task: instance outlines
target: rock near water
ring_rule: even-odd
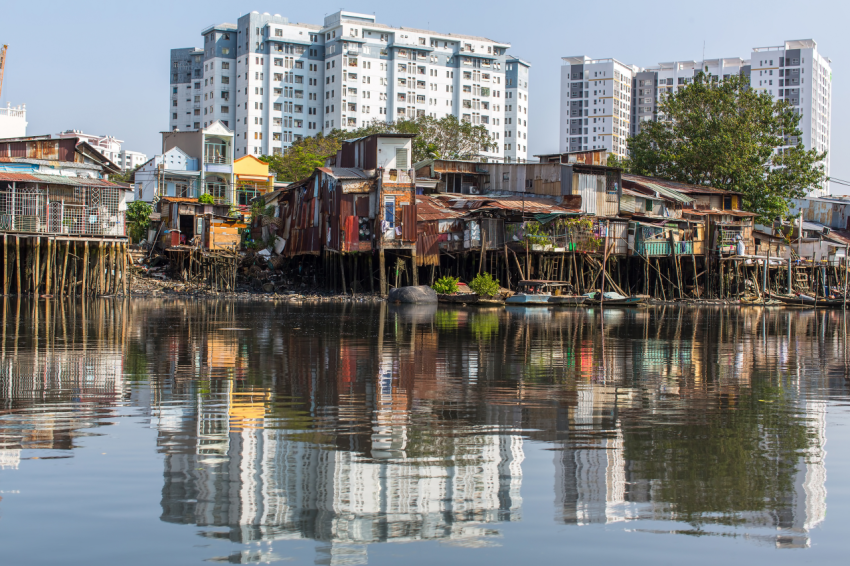
[[[428,286],[410,286],[406,287],[402,287],[390,290],[388,300],[392,303],[404,303],[408,304],[421,303],[437,303],[438,300],[436,292]]]

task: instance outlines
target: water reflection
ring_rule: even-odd
[[[465,546],[492,545],[502,522],[522,520],[522,478],[527,442],[540,442],[553,452],[554,521],[572,526],[630,521],[637,530],[670,521],[670,532],[693,534],[736,534],[783,548],[810,546],[810,531],[826,518],[826,409],[829,396],[847,396],[846,323],[840,312],[705,308],[609,309],[438,309],[434,307],[342,306],[309,308],[182,301],[92,302],[75,304],[3,301],[0,437],[0,467],[15,468],[27,454],[74,456],[75,438],[115,421],[115,408],[128,404],[150,418],[164,460],[161,521],[201,526],[203,536],[242,542],[305,539],[320,541],[318,564],[364,564],[370,543],[435,539]],[[249,550],[223,559],[239,562],[269,559]]]

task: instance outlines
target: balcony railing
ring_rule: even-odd
[[[390,169],[384,171],[382,178],[383,183],[392,183],[409,184],[414,183],[415,175],[412,170],[404,171],[406,170]]]

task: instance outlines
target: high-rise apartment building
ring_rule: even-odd
[[[633,78],[638,69],[620,62],[615,59],[593,59],[583,56],[563,58],[561,73],[560,152],[605,148],[622,159],[627,155],[627,139],[630,129]]]
[[[376,120],[391,121],[428,115],[438,119],[450,114],[487,128],[495,146],[481,156],[494,160],[524,161],[527,157],[528,63],[507,55],[508,44],[480,37],[439,33],[411,28],[395,28],[377,23],[375,16],[341,11],[326,17],[322,25],[291,23],[282,16],[253,12],[239,18],[237,25],[223,24],[204,29],[204,49],[174,49],[171,55],[171,128],[199,129],[218,119],[234,131],[236,156],[280,153],[298,139],[339,129],[355,129]]]
[[[801,140],[791,136],[785,141],[788,147],[802,141],[805,148],[828,152],[830,147],[831,101],[831,60],[819,53],[814,39],[784,41],[782,46],[753,48],[748,59],[736,58],[707,59],[702,61],[673,61],[646,68],[631,67],[631,98],[625,135],[635,135],[640,132],[641,122],[658,119],[658,103],[665,94],[674,92],[692,82],[694,76],[701,71],[722,78],[735,74],[749,76],[751,88],[789,102],[800,116]],[[619,139],[603,130],[592,131],[594,126],[605,128],[607,124],[593,124],[593,109],[602,107],[602,99],[612,96],[605,87],[600,90],[591,86],[597,83],[595,73],[608,73],[607,80],[614,71],[614,59],[592,60],[586,57],[564,57],[561,90],[561,151],[571,151],[603,147],[619,155],[624,155],[628,148],[616,145]],[[814,192],[815,197],[829,194],[828,182],[822,189]],[[828,153],[823,163],[828,176],[830,167],[830,157]],[[578,108],[588,110],[587,115],[579,119]],[[588,124],[581,123],[585,118],[589,118]]]

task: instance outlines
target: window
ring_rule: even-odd
[[[395,197],[391,196],[384,196],[384,220],[388,225],[390,229],[395,228]]]
[[[406,170],[409,168],[408,159],[408,152],[407,148],[396,148],[396,168],[402,170]]]

